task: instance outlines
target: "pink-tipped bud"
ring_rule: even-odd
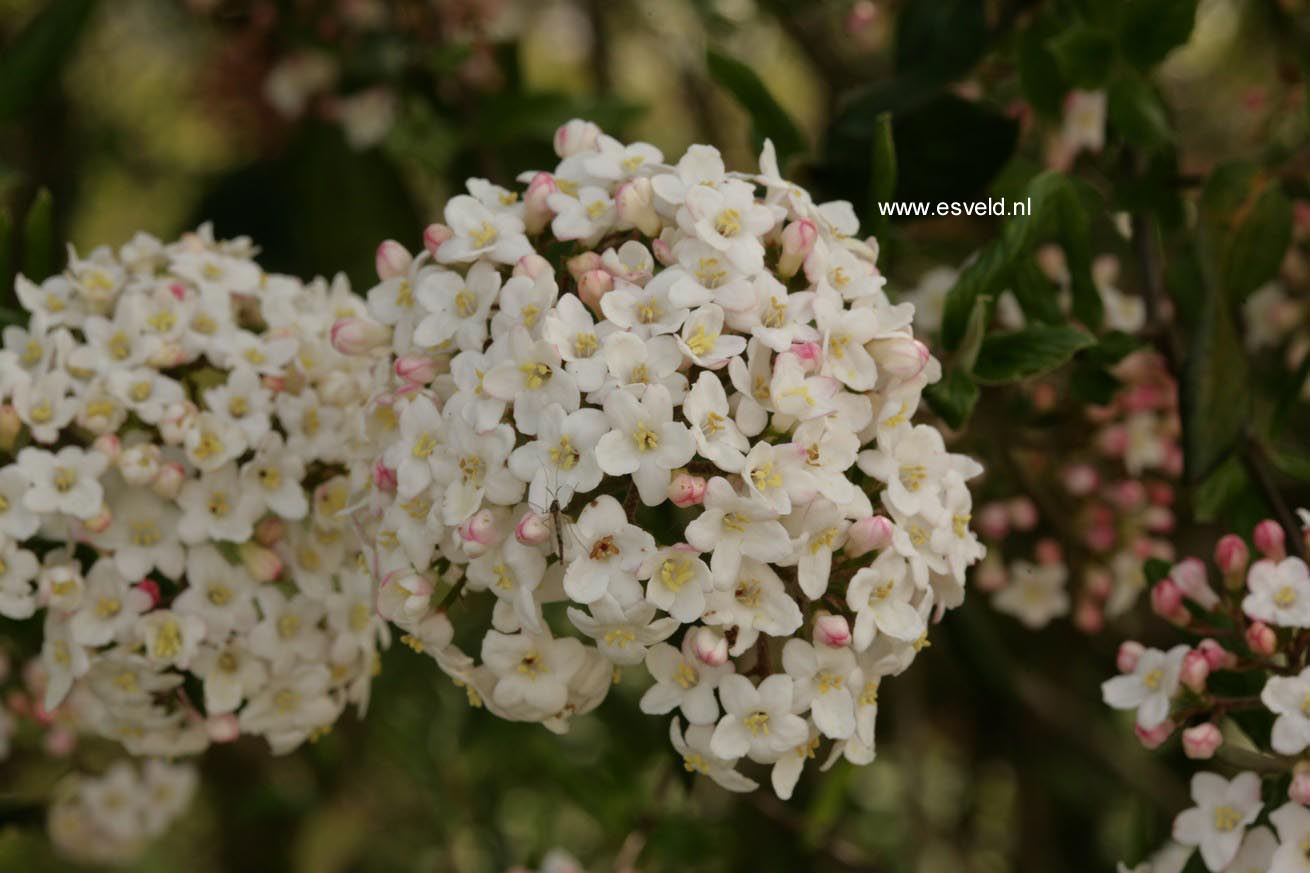
[[[149,609],[153,609],[157,607],[161,600],[161,593],[158,583],[150,579],[145,579],[134,586],[134,589],[144,595],[149,601]]]
[[[852,641],[851,632],[848,621],[845,616],[824,613],[817,616],[814,623],[813,638],[815,643],[834,648],[841,648],[846,646]]]
[[[997,502],[989,502],[980,508],[977,517],[977,527],[983,538],[993,542],[1001,541],[1009,532],[1010,516],[1007,506]]]
[[[524,205],[523,218],[526,232],[530,234],[540,233],[553,218],[554,212],[549,205],[548,200],[550,196],[558,191],[558,186],[551,173],[539,172],[532,179],[524,196]]]
[[[1183,605],[1183,596],[1181,591],[1173,580],[1166,578],[1156,583],[1151,592],[1151,605],[1156,614],[1168,621],[1175,624],[1186,624],[1189,617],[1186,609]]]
[[[330,340],[334,349],[344,355],[350,356],[363,355],[390,342],[392,332],[386,326],[368,319],[348,317],[339,320],[333,324],[330,334]]]
[[[256,525],[254,531],[254,537],[257,542],[266,547],[272,547],[281,541],[286,531],[286,522],[278,516],[270,515],[262,519]]]
[[[1132,640],[1127,640],[1120,644],[1116,657],[1116,668],[1123,674],[1129,674],[1136,670],[1139,659],[1146,649],[1142,643]]]
[[[784,278],[790,278],[796,274],[806,259],[814,249],[818,236],[817,226],[808,218],[789,223],[781,232],[782,251],[778,261],[777,274]]]
[[[1102,602],[1108,599],[1114,588],[1114,578],[1106,569],[1099,567],[1091,567],[1084,574],[1084,591],[1091,597]]]
[[[524,277],[534,279],[544,276],[553,276],[553,268],[548,260],[535,252],[522,257],[516,263],[511,275],[518,277]]]
[[[185,439],[187,434],[199,411],[195,405],[188,400],[174,404],[170,404],[158,424],[161,436],[166,444],[173,445],[180,445]]]
[[[1038,563],[1045,566],[1060,564],[1064,562],[1063,550],[1059,542],[1049,537],[1040,540],[1035,544],[1034,551]]]
[[[637,177],[622,183],[615,192],[616,214],[622,228],[635,228],[647,237],[657,237],[661,229],[661,220],[654,207],[654,193],[649,177]]]
[[[594,270],[604,270],[603,256],[593,251],[588,251],[568,259],[565,263],[566,269],[576,282],[580,282],[585,274]]]
[[[1193,692],[1200,694],[1205,691],[1207,681],[1211,671],[1209,662],[1203,653],[1197,650],[1191,650],[1185,655],[1180,672],[1180,681]]]
[[[385,240],[378,246],[375,256],[375,266],[378,277],[382,281],[407,275],[413,260],[412,256],[404,246],[393,240]]]
[[[1293,777],[1289,786],[1288,795],[1290,801],[1303,806],[1310,805],[1310,762],[1304,761],[1298,762],[1293,769]]]
[[[1100,477],[1096,469],[1089,464],[1082,463],[1068,465],[1062,472],[1062,480],[1065,488],[1072,496],[1086,496],[1096,490],[1100,484]]]
[[[23,426],[22,421],[14,407],[10,404],[4,404],[0,409],[0,449],[11,451]]]
[[[1215,547],[1214,560],[1224,577],[1229,588],[1240,589],[1244,583],[1244,577],[1249,559],[1249,550],[1244,540],[1235,534],[1228,534],[1220,538]]]
[[[1125,480],[1115,484],[1113,492],[1113,498],[1116,505],[1121,511],[1129,511],[1139,508],[1146,503],[1147,498],[1146,491],[1142,483],[1136,480]]]
[[[1079,601],[1074,611],[1073,618],[1074,625],[1080,632],[1090,635],[1099,633],[1104,627],[1105,622],[1104,613],[1100,605],[1093,597],[1083,597]]]
[[[108,433],[101,435],[95,439],[92,446],[93,450],[98,452],[106,457],[111,464],[115,464],[122,451],[122,445],[121,441],[117,435]]]
[[[500,541],[501,535],[498,528],[494,514],[488,509],[480,510],[458,527],[457,532],[467,553],[474,556],[481,555]]]
[[[711,628],[702,626],[693,631],[693,637],[692,650],[698,660],[707,665],[713,667],[720,666],[727,662],[729,654],[728,643],[722,634]]]
[[[875,515],[856,520],[849,526],[847,542],[844,548],[847,554],[853,557],[858,557],[872,551],[885,549],[891,544],[895,526],[886,516]]]
[[[452,238],[454,234],[452,229],[441,223],[432,223],[425,228],[423,236],[424,248],[431,256],[435,257],[439,248],[446,242]]]
[[[612,275],[603,269],[588,270],[578,282],[578,295],[593,311],[600,313],[600,299],[614,288],[614,280]]]
[[[1163,482],[1152,482],[1147,484],[1148,498],[1153,505],[1166,507],[1170,506],[1174,503],[1175,499],[1174,489],[1169,483]]]
[[[1189,758],[1195,760],[1207,760],[1213,757],[1223,741],[1222,735],[1218,727],[1214,723],[1207,722],[1184,730],[1182,734],[1182,744],[1185,755]]]
[[[1034,502],[1026,497],[1017,497],[1010,500],[1007,504],[1011,523],[1014,528],[1021,531],[1027,531],[1033,529],[1038,521],[1038,511]]]
[[[1172,721],[1167,720],[1148,730],[1139,726],[1135,726],[1135,733],[1142,746],[1149,750],[1154,750],[1167,741],[1174,731],[1175,727]]]
[[[397,487],[398,481],[396,471],[386,466],[380,457],[374,463],[372,469],[372,477],[374,485],[383,493],[394,493]]]
[[[111,525],[113,518],[112,510],[107,504],[103,504],[100,510],[90,518],[82,522],[82,527],[88,532],[94,534],[103,533]]]
[[[998,552],[990,552],[975,572],[975,585],[983,592],[995,592],[1004,589],[1009,583],[1009,573],[1004,563],[999,557]]]
[[[1245,636],[1246,643],[1253,653],[1263,656],[1270,656],[1276,651],[1278,644],[1277,636],[1274,630],[1264,622],[1256,621],[1248,626]]]
[[[1170,576],[1185,597],[1193,601],[1206,610],[1213,610],[1220,602],[1219,597],[1210,586],[1206,564],[1197,558],[1189,557],[1178,563],[1172,568]]]
[[[670,501],[680,508],[686,508],[702,504],[704,500],[707,484],[703,477],[694,476],[684,471],[673,476],[667,490],[667,495]]]
[[[664,266],[671,266],[677,263],[677,258],[672,247],[664,238],[659,238],[652,241],[651,245],[653,254],[658,262]]]
[[[259,582],[269,582],[279,577],[283,570],[283,563],[281,558],[271,549],[252,541],[241,544],[238,548],[238,553],[243,565],[255,580]]]
[[[806,375],[818,372],[823,362],[823,354],[821,345],[817,342],[809,341],[805,342],[794,342],[790,348],[791,354],[795,355]]]
[[[1222,670],[1231,669],[1237,665],[1237,657],[1219,644],[1216,640],[1207,638],[1201,641],[1196,649],[1203,654],[1209,665],[1211,672]]]
[[[530,511],[520,519],[516,526],[514,534],[517,541],[524,545],[533,546],[548,542],[552,535],[553,524],[550,516]]]
[[[416,354],[398,356],[394,365],[394,372],[399,378],[408,383],[421,386],[430,384],[438,374],[439,370],[438,363],[428,356]]]
[[[1271,519],[1266,519],[1257,524],[1253,535],[1253,539],[1256,549],[1271,560],[1280,561],[1286,557],[1286,538],[1284,530],[1279,523]]]
[[[600,128],[594,123],[580,119],[572,119],[557,129],[553,141],[555,151],[558,157],[563,159],[582,152],[595,150],[597,142],[601,133]]]
[[[209,717],[206,721],[206,732],[211,742],[218,744],[225,744],[235,741],[240,735],[239,721],[234,714],[222,714]]]
[[[178,494],[186,478],[185,468],[179,463],[170,461],[162,464],[151,482],[151,490],[159,496],[165,499],[174,499]]]
[[[870,344],[870,350],[880,370],[899,380],[906,381],[913,379],[921,373],[931,358],[931,353],[925,344],[908,336],[901,336],[888,339],[879,339]]]
[[[1110,457],[1118,457],[1123,455],[1128,445],[1128,434],[1126,428],[1121,425],[1112,425],[1103,429],[1098,436],[1097,441],[1098,446],[1102,453]]]

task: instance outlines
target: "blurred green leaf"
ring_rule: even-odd
[[[37,193],[24,220],[23,250],[20,268],[23,273],[34,281],[39,282],[53,273],[55,268],[55,241],[53,199],[49,191],[43,187]]]
[[[1229,457],[1202,480],[1193,492],[1193,511],[1200,522],[1213,522],[1221,517],[1226,507],[1246,489],[1249,481],[1244,467],[1239,458],[1234,455]]]
[[[1160,62],[1174,49],[1188,41],[1192,33],[1198,0],[1127,0],[1119,7],[1119,43],[1124,56],[1140,69],[1146,69]]]
[[[1289,452],[1278,452],[1272,454],[1272,461],[1274,466],[1285,475],[1301,481],[1310,482],[1310,457]]]
[[[949,370],[940,382],[925,388],[924,396],[933,410],[952,429],[958,430],[964,426],[970,416],[979,396],[979,387],[969,375],[961,369]]]
[[[1066,325],[1035,325],[1013,332],[990,335],[984,339],[972,373],[981,383],[1007,383],[1037,376],[1054,370],[1070,360],[1075,353],[1094,344],[1094,337],[1082,329]]]
[[[1088,349],[1085,355],[1087,359],[1096,363],[1108,365],[1117,363],[1130,354],[1143,346],[1144,342],[1141,338],[1122,331],[1115,330],[1106,332],[1098,340],[1096,345]]]
[[[891,112],[883,112],[878,115],[872,142],[871,167],[871,204],[868,214],[872,217],[875,233],[880,233],[888,221],[878,204],[890,203],[895,195],[897,180],[897,162],[892,123]]]
[[[1103,87],[1108,79],[1114,58],[1114,46],[1112,38],[1106,31],[1084,25],[1076,25],[1052,39],[1049,45],[1063,73],[1075,87],[1090,90]]]
[[[15,120],[54,81],[64,61],[70,54],[89,17],[94,4],[93,0],[53,0],[43,8],[0,54],[0,123]]]
[[[1200,482],[1226,457],[1236,444],[1249,418],[1250,399],[1248,361],[1243,351],[1223,290],[1215,286],[1212,280],[1208,282],[1205,303],[1185,361],[1181,389],[1185,464],[1190,482]]]
[[[1051,324],[1062,323],[1067,320],[1059,305],[1059,289],[1056,283],[1049,279],[1034,260],[1030,257],[1022,258],[1015,268],[1011,289],[1026,318],[1032,321]]]
[[[1061,115],[1064,95],[1069,88],[1056,57],[1047,43],[1049,35],[1037,24],[1025,30],[1020,36],[1016,55],[1021,86],[1028,101],[1039,113],[1054,118]]]
[[[1169,575],[1172,569],[1172,565],[1167,561],[1157,558],[1151,558],[1146,560],[1143,566],[1143,571],[1149,585],[1153,585],[1165,578]]]
[[[713,79],[732,94],[751,118],[753,143],[758,151],[766,138],[772,140],[781,166],[785,166],[788,159],[806,149],[804,136],[789,115],[776,101],[755,72],[743,63],[711,48],[707,53],[708,70]]]
[[[956,363],[967,372],[972,372],[986,334],[991,298],[981,294],[974,302],[973,310],[970,315],[967,328],[956,357]]]
[[[949,82],[969,71],[986,50],[987,36],[984,3],[980,0],[910,0],[899,12],[896,23],[895,68],[901,72],[912,70],[924,71],[939,82]]]
[[[1110,123],[1127,143],[1148,150],[1162,146],[1171,140],[1172,132],[1164,104],[1150,83],[1136,74],[1126,74],[1115,79],[1109,87],[1107,112]]]
[[[1075,361],[1069,377],[1069,393],[1079,404],[1090,404],[1096,406],[1104,406],[1110,404],[1122,386],[1121,382],[1117,379],[1102,366],[1081,359]]]
[[[1208,179],[1201,198],[1201,218],[1209,248],[1206,253],[1212,260],[1218,281],[1231,303],[1239,303],[1276,274],[1291,239],[1293,214],[1290,202],[1275,179],[1269,177],[1254,163],[1234,163],[1219,167]]]

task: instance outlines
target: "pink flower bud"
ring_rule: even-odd
[[[986,592],[993,592],[1003,590],[1009,583],[1009,573],[1004,563],[1000,558],[998,553],[993,552],[987,556],[975,572],[975,583],[980,590]]]
[[[391,339],[391,330],[383,325],[368,319],[347,317],[339,320],[331,327],[330,340],[333,348],[343,355],[351,356],[362,355],[389,343]]]
[[[696,658],[706,665],[713,667],[721,666],[728,661],[729,649],[726,639],[716,630],[703,626],[694,630],[692,648]]]
[[[500,541],[501,537],[494,514],[487,508],[480,510],[458,527],[457,532],[464,544],[466,552],[472,555],[480,555]]]
[[[1148,498],[1152,504],[1158,506],[1170,506],[1174,503],[1175,497],[1173,488],[1169,483],[1156,481],[1147,484]]]
[[[600,313],[600,301],[603,296],[613,289],[614,285],[613,275],[602,269],[594,269],[584,274],[578,284],[578,295],[593,311]]]
[[[702,477],[690,475],[684,471],[673,476],[668,487],[667,496],[677,507],[686,508],[702,504],[704,500],[707,485],[706,480]]]
[[[4,404],[0,409],[0,449],[10,451],[15,445],[18,435],[24,425],[15,408],[10,404]]]
[[[661,238],[656,238],[651,244],[653,253],[657,261],[664,266],[671,266],[677,262],[677,259],[670,244],[665,240]]]
[[[543,544],[550,540],[552,535],[553,524],[550,516],[530,511],[519,520],[514,532],[516,540],[522,544],[532,546]]]
[[[1051,538],[1043,538],[1035,544],[1034,551],[1038,563],[1042,565],[1056,565],[1064,562],[1063,551],[1058,541]]]
[[[438,223],[433,223],[426,227],[423,234],[424,248],[431,256],[435,257],[439,248],[454,235],[452,230],[448,226]]]
[[[1146,491],[1141,482],[1136,480],[1125,480],[1116,484],[1113,491],[1113,498],[1116,505],[1121,511],[1129,511],[1141,507],[1146,501]]]
[[[1201,641],[1196,649],[1204,655],[1210,668],[1211,672],[1235,668],[1237,661],[1237,656],[1222,647],[1216,640],[1207,638]]]
[[[1127,448],[1128,442],[1128,436],[1126,428],[1121,425],[1113,425],[1102,430],[1097,439],[1097,443],[1102,453],[1110,457],[1118,457],[1123,455]]]
[[[1100,477],[1095,468],[1089,464],[1083,463],[1067,465],[1062,472],[1062,480],[1065,488],[1072,496],[1085,496],[1093,492],[1099,487]]]
[[[1253,653],[1264,656],[1272,655],[1276,651],[1278,643],[1277,636],[1274,630],[1263,622],[1257,621],[1248,626],[1245,636],[1246,643]]]
[[[591,122],[578,119],[572,119],[557,129],[553,141],[556,155],[563,159],[582,152],[595,150],[597,142],[601,132],[598,126]]]
[[[526,232],[530,234],[540,233],[553,218],[555,212],[549,207],[548,198],[558,191],[558,186],[551,173],[539,172],[532,179],[524,196],[524,213],[523,218]]]
[[[1201,560],[1189,557],[1175,565],[1170,572],[1170,576],[1184,596],[1193,601],[1206,610],[1213,610],[1219,604],[1219,597],[1210,587],[1206,565]]]
[[[253,541],[240,544],[238,548],[238,553],[244,568],[259,582],[269,582],[279,577],[283,570],[283,563],[280,557],[272,550]]]
[[[380,457],[374,463],[372,470],[372,478],[375,486],[381,491],[389,494],[395,492],[398,483],[396,471],[386,466]]]
[[[428,356],[416,354],[398,356],[394,365],[394,372],[400,379],[415,385],[427,385],[435,378],[439,370],[437,362]]]
[[[1210,664],[1204,653],[1197,650],[1191,650],[1185,655],[1180,672],[1180,680],[1188,688],[1198,694],[1204,693],[1210,672]]]
[[[1076,628],[1080,631],[1089,635],[1099,633],[1104,627],[1104,614],[1101,607],[1094,598],[1085,597],[1080,599],[1073,615],[1073,621]]]
[[[112,465],[116,463],[122,451],[122,446],[121,441],[117,435],[106,433],[96,438],[92,445],[92,449],[105,456]]]
[[[375,256],[375,266],[377,274],[380,280],[384,280],[406,276],[413,261],[412,256],[403,245],[393,240],[386,240],[378,246]]]
[[[1173,733],[1175,726],[1171,721],[1167,720],[1148,731],[1139,726],[1135,726],[1135,732],[1142,746],[1150,751],[1162,745]]]
[[[1249,559],[1249,550],[1244,540],[1235,534],[1228,534],[1220,538],[1215,547],[1214,560],[1226,579],[1230,581],[1236,579],[1240,588],[1242,578],[1245,573]]]
[[[149,609],[153,609],[159,605],[161,598],[161,593],[158,583],[150,579],[145,579],[134,586],[135,590],[146,596],[149,600]]]
[[[989,502],[980,508],[977,515],[977,528],[984,539],[993,542],[1001,541],[1009,532],[1010,519],[1008,509],[1004,504],[996,502]]]
[[[1256,549],[1269,559],[1279,561],[1286,557],[1285,544],[1285,532],[1279,523],[1271,519],[1266,519],[1257,524],[1253,535],[1253,539]]]
[[[885,516],[875,515],[859,519],[850,525],[845,550],[847,554],[856,557],[872,551],[885,549],[891,544],[894,528],[893,523]]]
[[[82,522],[82,527],[88,532],[94,534],[101,533],[108,529],[112,522],[113,516],[112,511],[108,504],[104,504],[99,511],[89,519]]]
[[[1212,723],[1207,722],[1184,730],[1182,734],[1182,743],[1184,752],[1187,757],[1194,760],[1207,760],[1213,757],[1223,741],[1222,735],[1218,727]]]
[[[1293,777],[1289,786],[1288,793],[1289,800],[1294,803],[1302,805],[1310,805],[1310,762],[1299,761],[1293,769]]]
[[[211,742],[218,744],[224,744],[235,741],[240,735],[239,721],[234,714],[222,714],[209,717],[206,721],[206,732]]]
[[[1112,575],[1102,567],[1091,567],[1084,573],[1084,589],[1088,595],[1099,601],[1105,601],[1110,595],[1114,587],[1114,581]]]
[[[174,499],[178,494],[186,478],[185,468],[178,462],[167,462],[162,464],[151,482],[151,489],[157,495],[166,499]]]
[[[1098,553],[1104,553],[1113,549],[1117,539],[1117,533],[1112,520],[1096,520],[1091,522],[1084,533],[1084,541],[1089,549]]]
[[[1156,583],[1151,592],[1151,601],[1152,607],[1156,614],[1168,621],[1177,624],[1185,624],[1188,619],[1188,614],[1183,604],[1183,596],[1181,591],[1173,580],[1166,578]]]
[[[1116,658],[1117,669],[1124,674],[1132,673],[1136,668],[1139,660],[1145,649],[1144,645],[1134,640],[1128,640],[1120,644]]]
[[[823,362],[823,355],[822,348],[818,342],[812,341],[805,342],[793,342],[790,348],[791,354],[795,355],[806,375],[818,372]]]
[[[254,531],[254,539],[263,546],[271,547],[281,541],[286,532],[286,522],[278,516],[269,515],[259,521],[256,525]]]
[[[880,370],[899,380],[906,381],[913,379],[921,373],[931,358],[931,353],[925,344],[908,336],[902,336],[889,339],[874,340],[870,345],[870,350]]]
[[[795,275],[814,248],[818,237],[817,226],[810,219],[802,219],[789,223],[781,233],[782,250],[778,263],[777,272],[782,278],[787,279]]]
[[[845,616],[823,613],[816,617],[814,625],[813,638],[816,643],[835,648],[841,648],[846,646],[850,643],[852,638],[848,621]]]
[[[553,276],[553,268],[548,260],[535,253],[524,256],[517,261],[513,270],[513,276],[517,277],[521,276],[534,279],[544,276]]]
[[[660,233],[662,222],[654,206],[654,194],[649,177],[637,177],[620,184],[615,193],[616,214],[621,228],[635,228],[647,237],[657,237]]]
[[[588,251],[570,258],[565,264],[566,268],[576,282],[580,282],[585,274],[594,270],[604,270],[603,256],[593,251]]]
[[[1035,527],[1038,521],[1038,510],[1032,500],[1026,497],[1017,497],[1010,500],[1007,505],[1011,523],[1016,530],[1027,531]]]

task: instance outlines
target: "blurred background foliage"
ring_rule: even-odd
[[[773,138],[793,177],[824,199],[849,199],[880,240],[892,292],[908,290],[931,265],[957,265],[982,246],[946,303],[941,347],[953,373],[933,404],[951,422],[981,444],[1005,427],[1050,425],[1015,394],[988,385],[1055,368],[1077,353],[1084,391],[1104,393],[1108,337],[1069,327],[1048,360],[1012,362],[986,328],[999,290],[1013,282],[1039,241],[1061,242],[1075,274],[1096,250],[1134,256],[1114,220],[1131,211],[1149,239],[1174,254],[1167,278],[1126,267],[1125,288],[1168,279],[1186,336],[1209,363],[1190,377],[1191,414],[1211,423],[1189,429],[1188,457],[1212,518],[1253,518],[1269,513],[1234,452],[1244,425],[1218,384],[1243,387],[1229,325],[1209,311],[1201,271],[1215,271],[1239,299],[1274,272],[1290,231],[1289,198],[1305,198],[1310,10],[1305,0],[673,0],[288,0],[257,2],[143,0],[0,0],[0,204],[0,281],[17,264],[40,276],[63,261],[56,240],[83,249],[124,242],[139,229],[167,238],[207,220],[221,236],[253,235],[268,269],[308,275],[342,269],[365,291],[377,242],[391,237],[411,245],[468,175],[510,184],[514,170],[552,167],[551,134],[563,120],[586,116],[620,138],[649,140],[673,160],[693,141],[719,145],[731,167],[752,168],[763,136]],[[217,748],[205,759],[201,796],[190,815],[138,864],[141,871],[500,871],[562,846],[595,870],[864,870],[903,873],[1106,870],[1159,844],[1185,798],[1185,769],[1139,748],[1124,720],[1100,707],[1098,683],[1111,670],[1117,635],[1078,637],[1065,625],[1029,633],[976,597],[937,630],[915,668],[884,687],[877,763],[807,778],[786,806],[763,792],[741,799],[688,776],[667,741],[665,721],[638,714],[639,681],[629,676],[602,708],[563,737],[487,717],[420,656],[393,646],[376,681],[373,710],[291,757],[272,760],[257,742]],[[1074,164],[1075,176],[1041,174],[1073,163],[1050,154],[1067,94],[1073,88],[1109,92],[1107,148]],[[877,214],[877,201],[1034,196],[1041,213],[1031,221],[963,217],[890,221]],[[19,754],[0,767],[0,793],[36,802],[68,767],[103,768],[113,751],[88,742],[69,761]],[[0,833],[0,871],[65,869],[20,810]],[[1213,236],[1202,255],[1182,233],[1202,183]],[[1100,303],[1077,292],[1074,313],[1097,334]],[[1195,528],[1190,544],[1207,553],[1206,527]],[[1301,412],[1277,423],[1293,439]]]

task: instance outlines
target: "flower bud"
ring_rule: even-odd
[[[162,453],[159,447],[151,443],[140,443],[120,452],[117,465],[124,479],[129,485],[140,486],[150,483],[158,474],[161,468]]]
[[[263,546],[272,547],[282,540],[286,530],[286,522],[281,518],[274,515],[268,515],[257,523],[254,530],[254,539]]]
[[[211,742],[215,744],[223,744],[235,741],[240,735],[239,721],[235,715],[229,713],[211,716],[205,721],[206,732]]]
[[[1172,623],[1181,625],[1186,624],[1189,619],[1189,615],[1183,605],[1183,595],[1177,585],[1170,578],[1165,578],[1156,583],[1151,592],[1151,602],[1153,610],[1162,618]]]
[[[1062,472],[1062,479],[1066,490],[1073,496],[1087,496],[1093,492],[1099,487],[1100,481],[1099,473],[1092,465],[1084,463],[1067,465]]]
[[[423,234],[424,248],[431,256],[435,257],[439,248],[454,235],[452,230],[448,226],[438,223],[433,223],[426,227]]]
[[[575,281],[580,283],[584,275],[592,270],[604,270],[603,257],[594,251],[588,251],[570,258],[565,263],[566,268]]]
[[[1093,597],[1082,597],[1078,603],[1073,615],[1073,621],[1076,628],[1086,634],[1097,634],[1104,628],[1104,614],[1101,607]]]
[[[664,238],[657,238],[652,241],[651,246],[652,251],[657,261],[664,266],[671,266],[677,263],[677,258],[670,244]]]
[[[391,330],[383,325],[368,319],[348,317],[339,320],[333,324],[330,334],[330,340],[334,349],[344,355],[351,356],[362,355],[389,343],[391,339]]]
[[[818,372],[823,362],[823,355],[822,348],[818,342],[812,341],[805,342],[793,342],[789,350],[801,364],[803,372],[808,375]]]
[[[464,548],[467,553],[474,556],[483,554],[501,540],[494,514],[488,509],[484,508],[480,510],[458,527],[457,532],[464,544]]]
[[[197,407],[188,401],[170,404],[159,423],[160,434],[166,444],[171,445],[179,445],[183,443],[190,428],[198,413]]]
[[[396,360],[394,366],[394,373],[401,379],[414,385],[426,385],[432,382],[439,370],[437,363],[430,357],[418,354],[400,355]]]
[[[1302,761],[1298,762],[1293,769],[1293,775],[1288,791],[1289,800],[1302,806],[1310,805],[1310,762]]]
[[[385,240],[378,246],[375,256],[375,266],[378,277],[382,281],[407,275],[413,260],[412,256],[403,245],[393,240]]]
[[[1035,544],[1034,551],[1037,562],[1042,565],[1054,565],[1064,563],[1063,551],[1058,541],[1047,537],[1041,539]]]
[[[1219,597],[1210,586],[1206,565],[1198,558],[1190,557],[1173,566],[1170,576],[1185,597],[1191,600],[1207,611],[1212,610],[1219,604]]]
[[[988,554],[975,573],[975,583],[980,590],[986,592],[995,592],[1004,589],[1009,583],[1009,572],[996,551]]]
[[[1026,497],[1016,497],[1007,502],[1007,506],[1012,526],[1016,529],[1022,531],[1028,531],[1035,527],[1038,521],[1038,510],[1032,500]]]
[[[517,261],[513,270],[513,276],[518,277],[520,276],[533,279],[545,276],[549,277],[553,276],[553,268],[548,260],[535,252],[524,256]]]
[[[549,541],[552,535],[553,524],[550,516],[530,511],[519,520],[514,532],[516,540],[522,544],[530,546],[540,545]]]
[[[888,339],[874,340],[870,345],[870,350],[881,372],[885,372],[902,381],[911,380],[921,373],[932,356],[926,344],[907,335]]]
[[[1207,760],[1213,757],[1223,741],[1222,735],[1218,727],[1214,723],[1207,722],[1184,730],[1182,734],[1182,743],[1184,752],[1187,757],[1194,760]]]
[[[1173,733],[1175,726],[1171,721],[1167,720],[1149,730],[1144,729],[1140,726],[1135,726],[1135,732],[1140,743],[1148,750],[1156,749],[1166,741]]]
[[[1091,567],[1084,574],[1084,589],[1088,595],[1102,602],[1108,599],[1114,588],[1114,581],[1112,575],[1102,567]]]
[[[1116,658],[1116,666],[1119,671],[1124,674],[1132,673],[1136,668],[1139,660],[1145,649],[1144,645],[1134,640],[1127,640],[1120,644]]]
[[[1271,519],[1266,519],[1257,524],[1253,536],[1255,547],[1266,557],[1272,560],[1279,561],[1286,557],[1285,544],[1285,532],[1279,523]]]
[[[578,284],[578,296],[594,311],[600,314],[600,299],[614,287],[614,281],[612,275],[603,269],[594,269],[584,274]]]
[[[93,442],[92,449],[105,456],[108,460],[110,464],[115,464],[122,451],[122,446],[121,441],[116,434],[107,433],[101,435]]]
[[[654,207],[654,193],[650,179],[646,177],[637,177],[620,184],[615,193],[616,214],[621,228],[633,227],[647,237],[657,237],[661,228],[661,220]]]
[[[11,451],[23,426],[22,422],[15,408],[10,404],[4,404],[0,409],[0,450]]]
[[[523,220],[527,234],[539,234],[555,215],[548,203],[549,197],[558,191],[558,186],[552,175],[546,172],[539,172],[532,179],[524,196],[524,209]]]
[[[56,727],[46,733],[43,739],[43,744],[45,752],[54,758],[67,758],[75,751],[77,744],[77,736],[75,732],[63,727]]]
[[[555,151],[558,157],[563,159],[582,152],[595,150],[598,139],[601,133],[600,128],[594,123],[580,119],[572,119],[557,129],[553,142]]]
[[[1249,550],[1244,540],[1235,534],[1227,534],[1218,541],[1215,548],[1214,559],[1225,579],[1227,586],[1234,591],[1240,589],[1244,583],[1244,577],[1249,559]]]
[[[683,470],[672,477],[667,492],[668,497],[677,507],[686,508],[702,504],[704,500],[707,483],[703,477],[693,476]]]
[[[813,636],[814,642],[834,648],[841,648],[846,646],[852,641],[851,632],[848,621],[845,616],[823,613],[815,617]]]
[[[866,554],[871,551],[885,549],[891,544],[894,528],[892,523],[886,516],[874,515],[857,520],[850,525],[845,550],[848,555],[856,557]]]
[[[696,629],[693,633],[692,649],[697,659],[708,666],[717,667],[727,662],[729,654],[729,649],[727,641],[719,632],[711,628],[702,626]]]
[[[147,597],[149,601],[149,609],[153,609],[157,607],[161,600],[161,593],[158,583],[150,579],[145,579],[135,585],[134,589]]]
[[[88,532],[94,534],[101,533],[108,529],[113,519],[112,511],[108,504],[103,504],[98,512],[90,518],[82,522],[82,527]]]
[[[1180,672],[1180,681],[1193,692],[1200,694],[1204,692],[1210,672],[1210,664],[1204,653],[1193,649],[1185,654]]]
[[[1274,630],[1263,622],[1257,621],[1248,626],[1245,636],[1246,643],[1253,653],[1263,656],[1270,656],[1276,651],[1278,643],[1277,636]]]
[[[1209,665],[1211,672],[1235,668],[1237,661],[1236,656],[1224,648],[1215,640],[1207,638],[1201,641],[1196,649],[1204,655]]]
[[[1127,512],[1141,507],[1146,501],[1147,497],[1145,489],[1141,482],[1137,480],[1124,480],[1115,485],[1113,491],[1113,498],[1116,505],[1121,512]]]
[[[279,577],[283,570],[283,563],[280,557],[274,551],[255,542],[241,543],[237,550],[243,565],[255,580],[259,582],[269,582]]]
[[[398,483],[396,471],[386,466],[380,457],[375,462],[372,468],[372,477],[374,485],[381,491],[389,494],[395,492]]]
[[[162,465],[151,482],[151,488],[154,493],[165,499],[175,499],[179,492],[186,478],[185,468],[177,462],[167,462]]]
[[[986,539],[993,542],[1003,540],[1008,533],[1010,522],[1009,511],[1004,504],[996,502],[989,502],[979,509],[977,517],[977,527],[982,536]]]
[[[812,220],[802,219],[789,223],[781,232],[782,251],[778,261],[777,274],[787,280],[795,275],[814,248],[818,237],[817,227]]]

